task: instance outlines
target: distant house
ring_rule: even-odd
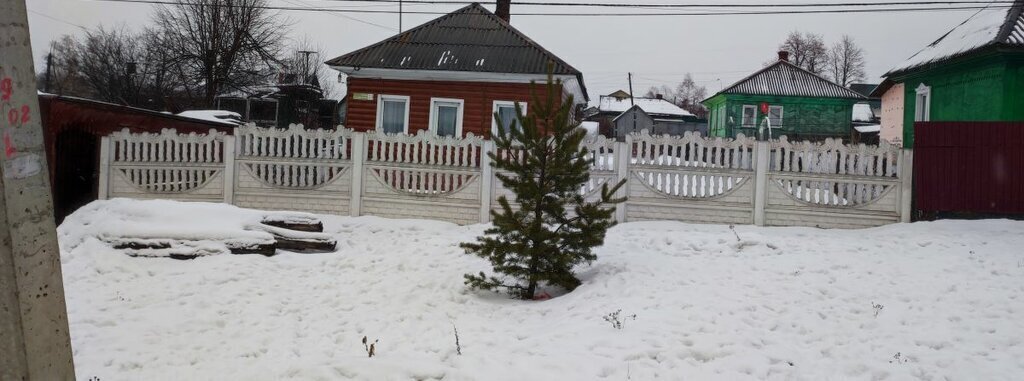
[[[793,139],[849,138],[851,133],[853,105],[867,100],[864,96],[788,62],[788,52],[779,52],[779,60],[715,94],[702,102],[710,110],[709,123],[709,136],[734,137],[740,133],[753,137],[764,117],[760,110],[760,104],[765,103],[769,104],[768,116],[771,123],[773,136],[786,135]]]
[[[340,113],[342,108],[338,100],[324,98],[324,92],[317,83],[295,83],[294,78],[283,78],[278,84],[249,88],[221,95],[215,98],[216,109],[235,112],[241,116],[243,122],[250,122],[262,127],[286,128],[290,124],[302,124],[308,128],[333,128],[342,122]]]
[[[1001,3],[991,5],[973,14],[966,20],[884,75],[885,80],[872,94],[882,97],[882,138],[912,148],[915,122],[924,121],[1024,121],[1024,0],[1015,0],[1011,6]]]
[[[706,123],[702,123],[691,113],[660,97],[650,98],[637,97],[631,99],[628,94],[620,90],[616,92],[599,98],[598,106],[591,109],[587,116],[587,120],[598,122],[603,135],[610,137],[624,138],[627,134],[644,130],[659,134],[681,135],[684,131],[698,131],[705,135],[707,131]],[[637,116],[635,121],[633,115]]]
[[[476,3],[468,6],[382,41],[328,61],[329,66],[348,75],[346,127],[361,131],[374,130],[390,133],[415,133],[424,129],[443,136],[462,136],[468,133],[487,136],[498,130],[493,116],[496,112],[509,125],[514,120],[516,103],[528,114],[532,108],[532,82],[537,82],[538,96],[545,96],[543,87],[549,68],[561,83],[561,97],[572,96],[581,109],[588,101],[582,73],[535,42],[510,25],[508,14],[496,15]]]

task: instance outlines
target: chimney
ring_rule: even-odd
[[[500,18],[506,21],[506,22],[510,22],[510,6],[511,0],[497,0],[496,5],[496,9],[495,14]]]
[[[661,100],[659,99],[663,99],[663,94],[655,94],[655,98]]]
[[[778,51],[778,57],[780,61],[784,61],[789,62],[789,54],[791,54],[787,51],[781,50],[783,51]]]

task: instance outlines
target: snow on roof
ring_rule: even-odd
[[[991,4],[975,13],[966,20],[926,47],[892,69],[887,74],[899,72],[962,55],[990,45],[1001,44],[1020,46],[1024,47],[1024,15],[1021,10],[1024,6],[1024,2],[1018,1],[1011,7],[1007,7],[1006,3],[996,4]]]
[[[650,98],[634,98],[632,103],[629,98],[619,99],[609,96],[601,96],[598,108],[600,112],[608,112],[621,113],[626,111],[632,107],[634,103],[647,113],[654,115],[693,116],[693,114],[664,99]]]
[[[234,112],[223,110],[189,110],[176,114],[179,116],[207,121],[217,122],[237,126],[242,124],[240,114]]]
[[[871,122],[874,118],[874,114],[871,108],[871,105],[867,103],[858,103],[854,104],[852,114],[852,120],[859,122]]]
[[[855,126],[854,129],[861,133],[880,132],[880,130],[881,126],[878,124],[874,125]]]

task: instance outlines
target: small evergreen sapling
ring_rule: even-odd
[[[521,106],[516,105],[518,128],[508,128],[495,113],[499,134],[493,138],[497,151],[488,153],[500,182],[516,196],[511,200],[502,195],[498,200],[500,211],[492,211],[493,225],[476,242],[460,244],[466,252],[489,260],[498,276],[465,274],[465,283],[473,288],[492,290],[505,289],[511,295],[524,299],[533,299],[541,282],[572,291],[581,283],[572,270],[574,266],[596,260],[592,248],[603,244],[606,232],[614,223],[614,205],[626,199],[613,197],[625,182],[620,182],[611,187],[604,183],[598,201],[586,201],[582,192],[583,186],[589,180],[592,161],[582,144],[586,134],[572,118],[573,98],[562,99],[560,81],[554,81],[549,73],[546,88],[546,98],[540,98],[534,86],[530,115],[524,115]]]

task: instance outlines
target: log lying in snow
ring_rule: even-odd
[[[250,230],[261,230],[271,234],[274,238],[278,249],[304,253],[328,252],[332,252],[336,251],[336,241],[328,235],[323,233],[303,231],[296,231],[267,224],[265,223],[258,227],[251,227]]]
[[[124,237],[104,239],[115,249],[120,250],[131,257],[164,257],[176,259],[193,259],[197,257],[218,254],[257,254],[267,256],[275,255],[278,249],[303,253],[323,253],[336,251],[336,242],[330,235],[322,233],[323,225],[320,221],[300,216],[285,216],[276,217],[272,216],[264,218],[260,224],[246,226],[244,230],[266,233],[265,238],[257,238],[204,240],[184,238],[156,238]]]
[[[296,218],[296,216],[267,216],[262,220],[262,224],[289,230],[308,232],[314,232],[318,233],[323,232],[323,223],[317,220],[301,218]]]

